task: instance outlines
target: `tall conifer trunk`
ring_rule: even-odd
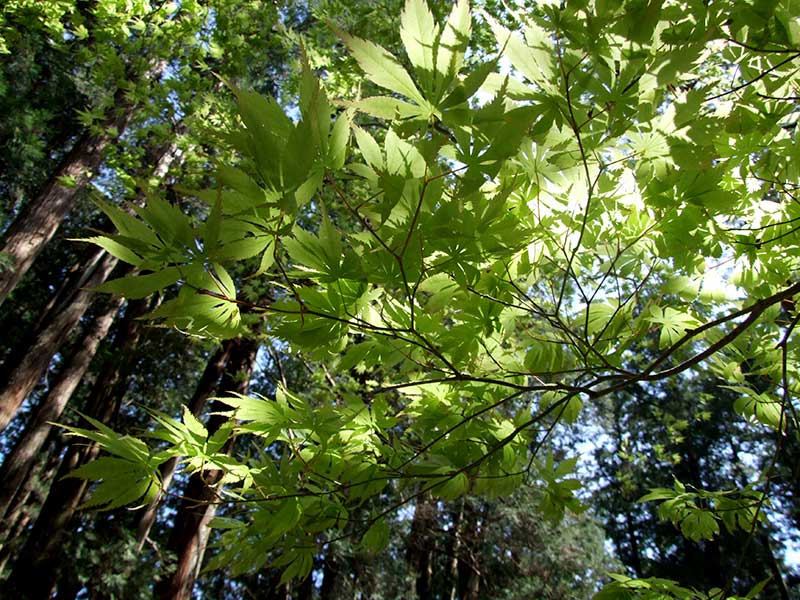
[[[50,598],[55,587],[61,560],[60,545],[70,525],[86,489],[86,482],[75,479],[62,479],[68,474],[83,463],[93,460],[99,453],[99,446],[75,441],[67,448],[41,510],[15,562],[10,576],[0,587],[0,596],[36,600]],[[127,387],[129,370],[133,361],[133,349],[137,346],[141,333],[142,325],[137,319],[153,308],[154,302],[149,299],[130,302],[114,339],[114,344],[118,351],[103,367],[94,384],[84,410],[85,414],[104,423],[109,423],[116,414]],[[81,426],[92,427],[88,422]]]
[[[340,566],[334,551],[333,545],[329,545],[323,563],[323,575],[320,593],[320,600],[333,600],[335,597],[335,593],[340,575]]]
[[[67,278],[71,285],[69,289],[61,290],[46,307],[40,320],[40,332],[31,343],[30,347],[20,352],[15,369],[9,373],[6,386],[0,394],[0,431],[6,427],[21,404],[46,370],[52,357],[58,350],[71,330],[79,321],[88,307],[93,295],[91,289],[105,281],[118,261],[98,248],[86,261],[85,265]],[[151,177],[163,181],[173,163],[181,158],[177,143],[172,139],[158,147],[151,157],[153,168]],[[182,121],[174,127],[175,136],[184,130],[184,125]],[[136,203],[144,204],[144,196],[140,195]]]
[[[24,598],[49,598],[57,582],[60,558],[60,542],[69,529],[87,486],[85,482],[62,478],[80,465],[95,459],[99,453],[99,447],[93,443],[88,445],[77,442],[69,446],[61,462],[53,485],[6,584],[0,588]],[[109,423],[116,414],[127,389],[129,372],[134,362],[135,351],[142,333],[142,323],[137,319],[155,308],[160,300],[155,298],[130,301],[114,338],[115,353],[102,367],[84,408],[84,413],[104,423]],[[172,141],[160,148],[154,157],[153,175],[159,179],[164,179],[170,166],[180,155],[177,144]],[[108,273],[94,283],[88,279],[84,285],[91,287],[98,285],[107,277]],[[89,290],[82,289],[79,294],[92,294]],[[82,425],[92,427],[87,422]]]
[[[463,498],[460,503],[458,512],[454,514],[453,525],[451,529],[451,542],[450,571],[451,588],[449,600],[457,600],[458,588],[458,577],[459,557],[462,550],[462,524],[464,516],[465,505],[465,501]]]
[[[155,590],[155,596],[163,600],[188,600],[191,596],[193,586],[201,566],[209,534],[209,524],[215,513],[217,496],[215,485],[223,475],[220,471],[207,471],[200,473],[194,473],[190,478],[175,520],[175,525],[168,543],[168,549],[177,555],[175,571],[161,581]],[[231,345],[229,358],[219,386],[220,393],[232,392],[246,394],[249,388],[249,383],[259,344],[255,340],[243,338],[228,341]],[[212,414],[205,428],[211,436],[227,421],[227,417],[219,414]],[[228,406],[214,401],[211,407],[211,413],[227,410]],[[230,443],[221,450],[229,453]]]
[[[485,505],[479,512],[474,505],[465,502],[463,516],[461,517],[460,532],[462,543],[457,566],[457,599],[462,600],[478,600],[480,588],[480,566],[479,562],[481,539],[486,525]]]
[[[126,88],[122,87],[115,94],[113,100],[113,113],[99,126],[100,134],[93,134],[87,131],[80,136],[71,149],[62,159],[35,198],[28,203],[4,234],[0,251],[11,266],[0,270],[0,305],[4,302],[30,268],[44,247],[53,237],[66,216],[74,205],[79,193],[91,180],[102,163],[107,149],[126,129],[132,120],[137,106],[130,101]],[[167,60],[159,59],[137,78],[154,81],[159,78],[167,65]],[[134,74],[128,73],[132,80]]]
[[[60,162],[51,176],[35,198],[25,207],[6,232],[0,252],[6,255],[11,266],[0,272],[0,305],[6,299],[29,269],[46,244],[50,241],[73,206],[79,193],[88,183],[101,164],[106,150],[115,138],[112,134],[92,135],[84,133]],[[120,132],[124,130],[132,115],[132,107],[127,106],[122,115],[108,120],[102,127],[104,131],[115,128]]]
[[[30,471],[36,456],[45,442],[52,428],[51,423],[59,419],[90,365],[102,340],[106,337],[123,302],[122,298],[114,298],[109,301],[104,311],[94,319],[82,336],[46,396],[40,403],[22,435],[11,452],[5,457],[0,472],[0,516],[4,516],[11,502]]]
[[[418,499],[407,544],[407,558],[412,567],[415,574],[415,585],[416,597],[420,600],[424,600],[431,597],[433,581],[433,555],[434,545],[431,533],[436,525],[437,509],[435,502],[426,496],[422,496]]]
[[[3,383],[4,388],[0,392],[0,431],[5,429],[25,399],[45,373],[53,357],[79,322],[90,305],[94,296],[92,289],[105,281],[119,261],[102,250],[98,250],[102,257],[96,265],[85,282],[85,287],[75,291],[68,303],[55,313],[51,319],[42,325],[31,344],[22,356],[15,357],[16,362]],[[95,256],[89,259],[94,262]]]
[[[12,500],[4,516],[0,521],[0,539],[2,543],[0,550],[0,572],[5,572],[5,567],[11,558],[21,546],[23,534],[31,522],[31,518],[38,510],[45,500],[47,490],[55,475],[61,460],[60,454],[64,445],[60,436],[51,430],[51,434],[45,445],[45,451],[39,453],[35,460],[35,464]]]

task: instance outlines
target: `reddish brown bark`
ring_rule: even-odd
[[[155,588],[155,596],[163,600],[189,600],[194,583],[201,566],[209,534],[208,524],[215,514],[215,503],[217,496],[214,487],[223,474],[219,471],[208,471],[191,475],[175,520],[175,526],[168,542],[168,548],[177,555],[176,569]],[[236,339],[228,342],[231,346],[229,359],[220,384],[220,392],[247,393],[258,346],[254,339]],[[205,427],[211,436],[228,420],[224,415],[212,414]],[[228,407],[215,401],[211,407],[211,412],[216,413]],[[223,451],[230,451],[229,446]]]
[[[34,600],[50,598],[55,587],[61,560],[61,543],[72,521],[86,489],[86,482],[74,478],[66,479],[62,478],[82,464],[97,457],[100,449],[95,445],[76,442],[68,447],[36,521],[14,563],[13,569],[8,579],[0,585],[0,596]],[[127,388],[127,376],[132,363],[133,351],[141,335],[142,326],[138,318],[153,308],[153,302],[145,299],[129,303],[114,338],[114,343],[117,353],[106,362],[100,372],[84,409],[84,413],[104,423],[109,423],[116,413]],[[91,427],[90,423],[81,423],[86,427]]]
[[[115,138],[108,134],[95,136],[85,133],[63,158],[50,179],[35,198],[27,205],[6,232],[1,251],[11,263],[11,268],[0,270],[0,305],[7,298],[31,266],[43,248],[52,238],[65,217],[71,209],[79,192],[90,180],[102,161],[106,149]],[[114,120],[123,130],[130,117],[127,113],[124,118]],[[73,181],[73,185],[66,186],[62,184],[65,179]]]
[[[55,590],[60,554],[60,544],[84,493],[86,484],[83,480],[63,478],[85,461],[91,460],[96,457],[99,451],[95,445],[84,448],[71,444],[61,462],[54,482],[27,540],[15,562],[13,570],[1,589],[7,597],[22,598],[30,600],[42,600],[49,599]]]
[[[78,385],[87,371],[101,342],[107,335],[122,304],[123,299],[112,299],[107,304],[105,310],[94,319],[76,345],[71,355],[47,394],[40,403],[22,435],[11,452],[6,456],[0,471],[0,516],[5,514],[12,500],[29,473],[36,457],[46,440],[52,428],[51,423],[59,419]]]
[[[11,576],[1,588],[21,598],[49,598],[56,585],[60,560],[60,543],[70,526],[87,487],[86,481],[62,478],[80,465],[95,459],[100,451],[96,445],[77,442],[69,446],[59,467],[56,482],[50,489],[41,511],[14,566]],[[84,413],[104,423],[109,423],[116,414],[127,388],[135,351],[142,333],[142,326],[138,318],[155,308],[157,300],[144,299],[130,302],[116,332],[113,346],[116,351],[102,367],[84,408]],[[175,142],[162,146],[154,166],[154,175],[162,179],[180,153]],[[93,288],[101,282],[88,279],[82,284]],[[64,311],[59,309],[58,314],[49,323],[57,321]],[[92,293],[85,289],[78,294]],[[87,422],[82,425],[92,427]]]
[[[93,246],[87,246],[82,254],[80,259],[73,264],[65,274],[59,287],[39,313],[37,320],[31,329],[34,332],[39,331],[58,312],[64,309],[79,290],[86,286],[86,282],[97,264],[105,255]],[[109,233],[111,233],[111,224],[107,223]],[[30,341],[25,339],[25,343]]]
[[[46,493],[60,463],[60,453],[63,448],[60,437],[52,433],[46,444],[46,451],[40,453],[30,474],[18,490],[5,515],[0,521],[0,539],[2,539],[2,548],[0,548],[0,572],[5,572],[5,565],[21,546],[21,536],[30,523],[31,519],[45,500]]]
[[[66,306],[54,314],[52,318],[44,324],[35,337],[31,345],[23,355],[18,357],[16,364],[9,372],[0,395],[0,431],[4,430],[16,413],[22,403],[48,369],[51,360],[81,319],[93,300],[94,293],[91,289],[105,281],[119,261],[102,250],[98,250],[102,257],[94,267],[85,283],[86,287],[77,291]]]
[[[72,148],[61,160],[48,181],[44,185],[36,197],[29,202],[8,229],[3,237],[3,245],[0,250],[10,262],[11,268],[0,269],[0,305],[4,302],[23,277],[47,243],[52,239],[64,218],[71,210],[80,191],[89,183],[103,161],[106,150],[125,130],[131,121],[135,110],[135,105],[130,102],[125,88],[121,88],[115,93],[113,102],[114,112],[98,127],[103,133],[95,135],[86,132],[76,142]],[[160,60],[140,75],[146,80],[156,80],[167,66],[167,60]]]
[[[451,548],[450,569],[451,590],[449,600],[456,600],[458,591],[458,572],[459,562],[458,558],[462,550],[463,540],[462,524],[464,518],[465,502],[462,498],[459,510],[454,516],[453,523],[451,530]]]
[[[17,364],[18,368],[10,373],[6,387],[0,394],[0,431],[6,427],[24,399],[30,392],[47,368],[52,357],[82,316],[92,297],[91,289],[103,282],[118,261],[98,249],[87,260],[83,268],[69,274],[70,290],[60,290],[45,310],[41,319],[41,332],[26,351],[20,353]],[[156,149],[151,157],[152,175],[160,181],[165,178],[171,165],[180,158],[180,151],[174,139]],[[175,128],[176,135],[184,129],[181,122]],[[143,203],[145,198],[141,195],[138,202]]]
[[[486,523],[485,507],[479,511],[470,503],[465,501],[459,529],[459,533],[461,540],[460,550],[457,556],[456,581],[456,597],[460,600],[478,600],[480,588],[480,564],[479,560],[482,534]]]

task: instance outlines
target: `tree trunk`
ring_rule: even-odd
[[[90,180],[102,161],[106,149],[115,138],[108,134],[92,135],[85,133],[64,157],[49,180],[36,197],[23,210],[7,231],[1,252],[7,256],[12,266],[0,272],[0,305],[17,285],[46,244],[51,240],[64,218],[71,209],[79,192]],[[102,128],[108,131],[108,125],[118,125],[120,131],[124,129],[130,117],[130,107],[124,119],[115,119],[110,123],[104,124]],[[71,185],[63,185],[64,180],[71,180]]]
[[[480,584],[480,573],[475,569],[471,569],[467,585],[466,594],[465,592],[464,600],[478,600],[479,596]]]
[[[436,504],[426,497],[420,497],[417,503],[411,526],[411,530],[407,544],[407,551],[408,559],[415,573],[415,585],[416,595],[419,600],[425,600],[431,597],[433,578],[433,565],[432,558],[434,546],[432,535],[435,526],[437,515]]]
[[[28,327],[26,332],[7,347],[3,349],[0,358],[0,382],[6,381],[13,370],[34,345],[39,334],[45,329],[50,321],[69,306],[76,293],[86,286],[87,280],[93,273],[105,254],[102,250],[94,246],[87,245],[85,249],[65,273],[58,287],[41,309],[35,321]]]
[[[772,582],[777,589],[781,600],[790,600],[790,594],[781,571],[781,566],[772,548],[770,541],[769,536],[766,532],[762,532],[758,537],[763,547],[767,557],[768,568],[769,572],[772,577]]]
[[[10,268],[0,269],[0,305],[6,299],[32,265],[38,255],[55,234],[60,225],[73,206],[79,193],[90,181],[102,162],[106,150],[125,130],[132,119],[135,106],[127,99],[127,88],[121,87],[115,92],[113,105],[117,109],[98,127],[103,133],[96,135],[85,132],[60,162],[54,172],[35,198],[26,206],[4,234],[2,252],[11,263]],[[159,60],[144,72],[140,78],[151,80],[158,78],[167,65],[167,60]]]
[[[60,544],[76,512],[87,486],[86,480],[63,478],[79,466],[95,459],[99,453],[99,446],[92,444],[86,446],[75,443],[70,445],[59,467],[54,484],[50,488],[47,498],[6,583],[6,592],[10,592],[9,597],[25,598],[30,600],[49,599],[55,588],[60,562]],[[90,415],[106,424],[116,412],[118,403],[100,408],[99,412]]]
[[[452,540],[451,548],[450,577],[451,583],[450,600],[456,600],[458,591],[458,574],[459,556],[461,552],[462,544],[462,524],[464,516],[465,501],[462,497],[460,504],[459,512],[455,516],[453,525],[451,530]]]
[[[629,555],[629,565],[633,569],[638,578],[643,576],[643,567],[641,559],[637,535],[637,530],[633,520],[634,519],[631,513],[631,507],[625,513],[626,530],[627,532],[630,554]]]
[[[46,443],[47,451],[40,453],[31,472],[20,487],[4,517],[0,522],[0,537],[3,541],[0,550],[0,573],[5,572],[5,566],[9,560],[19,549],[21,545],[21,536],[30,523],[32,514],[36,512],[45,499],[46,491],[54,477],[60,463],[60,456],[63,445],[61,437],[52,430],[50,438]]]
[[[17,442],[13,450],[6,456],[0,471],[0,515],[5,515],[10,503],[31,470],[35,457],[42,447],[52,428],[51,422],[57,421],[61,416],[72,395],[86,372],[101,342],[107,335],[124,300],[120,298],[110,301],[105,311],[96,317],[74,349],[72,354],[45,398],[41,402],[22,436]]]
[[[482,533],[485,527],[485,523],[479,523],[479,518],[483,515],[485,521],[485,505],[480,513],[476,511],[474,506],[465,503],[461,526],[462,549],[458,557],[457,571],[458,575],[458,592],[457,596],[459,600],[478,600],[480,585],[480,566],[479,561]]]
[[[36,322],[30,329],[35,332],[43,328],[53,315],[67,306],[70,300],[81,288],[85,287],[87,279],[93,272],[97,264],[105,255],[95,247],[87,245],[81,259],[71,266],[63,278],[58,289],[51,297],[38,316]],[[107,227],[109,234],[113,228],[110,222],[102,221]]]
[[[73,297],[70,303],[55,315],[38,333],[32,345],[24,355],[18,358],[17,364],[10,373],[0,394],[0,431],[5,429],[25,399],[46,371],[52,358],[78,323],[90,305],[94,295],[91,289],[80,289]],[[99,286],[110,274],[118,262],[116,258],[99,249],[103,256],[84,284],[89,288]]]
[[[199,417],[208,399],[215,393],[219,381],[229,357],[232,345],[226,342],[212,355],[206,366],[188,406],[190,411],[195,417]],[[161,497],[153,500],[142,512],[137,525],[137,551],[141,551],[156,517]],[[169,487],[178,462],[178,458],[172,458],[161,465],[162,495]]]
[[[160,582],[154,591],[156,597],[165,600],[188,600],[191,596],[193,586],[201,566],[210,530],[208,525],[215,513],[217,496],[215,485],[223,474],[219,471],[207,471],[202,473],[194,473],[190,478],[175,520],[175,526],[168,542],[168,548],[177,555],[177,564],[174,572]],[[225,343],[231,344],[230,356],[220,383],[220,391],[246,394],[259,343],[251,339],[239,338]],[[224,415],[212,414],[206,426],[209,435],[213,435],[228,419]],[[211,413],[229,409],[225,404],[214,402],[211,407]],[[222,451],[230,451],[230,442]]]
[[[50,598],[54,589],[61,561],[60,545],[84,494],[87,484],[84,480],[62,478],[80,465],[94,459],[100,451],[98,445],[75,442],[69,446],[60,464],[53,484],[50,488],[49,493],[7,580],[0,589],[8,597],[36,600]],[[138,343],[141,332],[141,326],[137,319],[151,309],[154,303],[149,300],[138,300],[129,303],[114,339],[114,345],[117,349],[116,355],[107,361],[94,384],[84,410],[85,414],[107,424],[116,413],[127,388],[127,374],[132,362],[132,350]],[[92,427],[88,422],[81,426]]]
[[[788,587],[781,570],[781,565],[773,551],[768,531],[763,531],[756,536],[762,545],[767,558],[767,567],[774,583],[777,588],[781,600],[789,600],[790,596]],[[737,481],[738,486],[743,489],[747,486],[747,478],[740,456],[739,448],[733,437],[730,437],[729,443],[732,458],[731,462]],[[791,479],[791,481],[797,481],[796,474]]]
[[[48,305],[43,313],[45,315],[54,314],[51,319],[43,318],[43,328],[29,349],[19,359],[18,369],[22,369],[17,377],[28,387],[23,387],[11,377],[16,376],[16,371],[12,372],[5,390],[0,395],[0,432],[5,428],[24,399],[45,371],[51,359],[72,328],[80,319],[86,309],[80,310],[80,303],[89,301],[92,296],[92,291],[81,289],[95,287],[104,281],[118,261],[99,249],[90,257],[73,287],[75,291],[66,294],[66,299],[71,299],[70,303],[66,305],[67,300],[56,297],[55,307]],[[153,165],[152,176],[161,181],[165,178],[171,165],[181,156],[176,140],[172,138],[153,152],[149,163]],[[185,129],[182,121],[173,128],[176,136]],[[93,270],[89,268],[99,261],[101,265]],[[63,322],[59,329],[52,328],[58,322]],[[138,202],[143,203],[145,198],[141,195]],[[51,337],[40,339],[43,335]]]
[[[95,272],[100,262],[106,254],[103,249],[87,245],[86,249],[64,275],[57,290],[50,297],[45,306],[40,310],[35,323],[30,326],[27,334],[16,340],[12,347],[5,351],[0,369],[0,381],[8,380],[14,369],[35,346],[38,336],[46,329],[53,319],[68,309],[78,292],[85,288],[89,279]]]
[[[96,456],[98,451],[94,445],[84,448],[72,444],[61,463],[54,482],[36,521],[14,565],[13,571],[5,583],[3,591],[10,597],[38,600],[50,599],[54,591],[60,559],[59,546],[83,495],[86,485],[84,480],[63,478],[83,463],[83,459],[90,460]]]

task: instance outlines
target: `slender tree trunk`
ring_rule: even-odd
[[[0,596],[33,600],[49,599],[55,587],[61,560],[61,544],[84,494],[87,485],[84,480],[63,478],[80,465],[96,458],[99,452],[98,445],[75,442],[69,446],[59,466],[54,482],[50,487],[47,497],[7,580],[0,587]],[[127,388],[127,373],[133,361],[132,350],[137,345],[141,332],[141,326],[137,319],[151,309],[154,303],[149,300],[138,300],[129,303],[114,339],[117,354],[106,362],[93,386],[92,391],[84,409],[85,414],[107,424],[116,413]],[[92,427],[87,422],[83,426]]]
[[[0,515],[5,515],[10,503],[31,470],[36,455],[40,451],[52,428],[51,423],[59,419],[78,385],[85,374],[102,340],[106,337],[123,302],[122,298],[115,298],[110,301],[105,311],[98,316],[86,331],[46,396],[39,405],[24,433],[11,452],[6,456],[0,471]]]
[[[763,531],[757,537],[764,549],[767,559],[767,567],[774,583],[776,585],[781,600],[789,600],[790,596],[788,587],[781,570],[781,565],[774,552],[770,540],[770,536],[767,531]],[[732,436],[729,441],[732,458],[731,462],[733,470],[736,475],[738,486],[743,489],[747,484],[747,479],[740,456],[739,448]]]
[[[72,208],[79,193],[90,181],[102,162],[107,148],[124,132],[132,119],[136,107],[127,98],[126,88],[119,88],[114,96],[114,114],[110,115],[100,127],[102,133],[95,136],[86,131],[63,158],[38,194],[22,211],[5,233],[1,251],[10,261],[11,267],[0,271],[0,305],[17,285],[47,243],[52,239],[61,223]],[[156,80],[167,66],[167,60],[159,60],[142,74],[145,80]]]
[[[81,289],[74,296],[69,305],[55,315],[37,335],[30,349],[18,359],[16,366],[10,373],[0,394],[0,431],[4,430],[14,416],[22,403],[46,371],[51,360],[73,329],[79,322],[91,303],[94,293],[91,289]],[[104,255],[86,282],[89,288],[96,287],[108,277],[117,264],[117,259],[101,250]]]
[[[637,534],[637,528],[635,520],[633,499],[629,498],[620,487],[614,487],[621,496],[626,505],[625,514],[625,530],[628,544],[628,548],[624,548],[622,539],[616,545],[618,554],[623,562],[634,570],[637,577],[643,577],[643,567]],[[613,419],[615,451],[620,452],[623,446],[624,434],[622,428],[624,407],[623,400],[613,402]],[[619,486],[619,481],[614,485]]]
[[[452,547],[450,569],[451,589],[450,596],[450,600],[456,600],[458,591],[458,568],[459,562],[458,558],[462,548],[462,523],[464,516],[465,499],[461,499],[460,507],[452,528]]]
[[[9,560],[12,554],[12,550],[13,540],[22,534],[30,522],[31,515],[26,512],[17,515],[13,522],[10,522],[7,529],[9,536],[0,549],[0,573],[5,572],[5,567]],[[30,493],[30,489],[25,496],[26,501]]]
[[[34,345],[39,334],[45,329],[52,318],[69,306],[70,301],[80,289],[86,285],[88,279],[95,271],[98,264],[103,258],[105,254],[102,250],[94,246],[87,246],[82,254],[67,271],[62,279],[58,288],[50,297],[46,304],[40,311],[35,322],[28,328],[28,332],[3,351],[0,361],[0,382],[7,381],[13,370]]]
[[[43,329],[30,348],[19,358],[18,368],[10,374],[6,387],[0,395],[0,432],[5,428],[26,396],[33,388],[49,364],[50,360],[66,337],[85,311],[92,294],[91,289],[81,289],[95,287],[104,281],[118,261],[103,251],[98,249],[89,259],[82,275],[76,281],[74,287],[77,293],[66,295],[73,300],[65,307],[65,300],[57,299],[55,308],[48,305],[43,314],[54,313],[51,319],[43,319]],[[160,180],[164,180],[173,162],[181,158],[180,149],[173,138],[155,150],[149,160],[153,166],[152,176]],[[173,129],[176,136],[185,129],[182,121]],[[142,195],[138,202],[145,201]]]
[[[765,532],[758,536],[767,556],[768,569],[772,577],[772,581],[777,589],[781,600],[790,600],[790,595],[781,570],[781,566],[772,548],[768,534]]]
[[[219,381],[229,357],[232,346],[230,343],[225,343],[211,356],[198,383],[194,393],[189,403],[189,409],[195,417],[199,417],[208,399],[215,393]],[[141,551],[156,517],[161,497],[153,500],[142,512],[137,525],[137,551]],[[161,465],[162,494],[168,489],[171,483],[178,460],[177,458],[173,458]]]
[[[69,301],[81,288],[85,287],[87,279],[91,275],[99,261],[103,258],[104,254],[93,246],[87,246],[83,254],[83,258],[72,265],[63,278],[59,287],[40,312],[35,324],[31,329],[35,332],[43,328],[56,312],[68,305]],[[110,234],[112,227],[110,223],[106,222]]]
[[[45,499],[46,491],[54,477],[60,463],[60,455],[63,445],[61,437],[52,431],[50,438],[47,443],[47,452],[42,452],[37,459],[34,468],[18,491],[4,517],[0,522],[0,537],[3,541],[0,551],[0,572],[5,572],[5,566],[11,557],[19,548],[22,534],[30,523],[32,516]]]
[[[465,505],[464,514],[462,518],[462,550],[458,558],[458,600],[478,600],[480,587],[480,561],[479,561],[482,533],[485,527],[485,505],[481,513],[477,512],[474,507]],[[478,523],[482,512],[484,523]]]
[[[99,264],[106,255],[104,250],[93,245],[87,246],[78,260],[71,266],[62,279],[58,289],[50,297],[47,303],[40,311],[35,323],[30,328],[28,334],[15,341],[13,348],[9,348],[6,352],[0,368],[0,382],[7,381],[24,356],[30,352],[35,346],[38,338],[47,328],[51,321],[69,308],[77,293],[87,286],[89,280],[96,271]]]
[[[4,590],[11,597],[33,600],[45,600],[52,596],[56,584],[61,554],[60,545],[84,494],[87,486],[87,481],[63,478],[79,466],[95,459],[99,453],[99,447],[93,443],[87,446],[72,444],[68,448],[41,511],[15,564]],[[98,412],[90,415],[106,424],[116,412],[118,405],[102,407]]]
[[[60,557],[59,545],[68,526],[78,506],[86,485],[83,480],[63,478],[81,464],[83,458],[90,459],[97,455],[96,446],[89,446],[84,454],[81,448],[71,445],[61,463],[54,482],[36,521],[15,563],[11,574],[3,587],[3,591],[8,597],[23,598],[29,600],[45,600],[51,597],[55,589]]]
[[[91,416],[109,415],[104,422],[107,422],[115,414],[116,410],[127,390],[129,382],[128,377],[136,359],[136,350],[143,332],[143,323],[138,319],[154,309],[159,305],[160,299],[154,297],[129,301],[122,317],[119,321],[113,339],[113,353],[107,358],[101,367],[85,405],[84,411]]]
[[[90,180],[102,161],[106,149],[115,138],[109,134],[93,135],[85,133],[64,157],[49,180],[36,197],[24,209],[7,231],[1,252],[6,254],[12,266],[0,272],[0,305],[17,285],[46,244],[51,240],[64,218],[71,209],[79,192]],[[130,107],[124,119],[115,119],[107,125],[118,124],[123,131],[130,117]],[[71,181],[65,186],[64,181]]]
[[[217,498],[215,485],[223,475],[219,470],[193,474],[190,478],[175,520],[175,526],[168,542],[168,548],[177,555],[177,564],[174,572],[162,580],[155,590],[155,596],[163,600],[189,600],[194,583],[201,566],[209,534],[208,524],[215,514],[215,502]],[[220,383],[220,392],[247,393],[258,346],[255,340],[243,338],[228,341],[231,345],[230,356]],[[206,426],[209,435],[213,435],[228,419],[219,413],[211,415]],[[212,404],[212,413],[227,410],[225,405],[216,402]],[[230,451],[230,444],[222,450]]]
[[[470,572],[466,592],[463,600],[478,600],[480,588],[480,572],[474,567]]]
[[[643,571],[636,529],[631,512],[631,509],[627,510],[625,515],[626,529],[628,538],[630,555],[629,558],[630,564],[638,578],[643,576]]]
[[[416,595],[419,600],[425,600],[431,597],[433,578],[433,566],[432,557],[434,545],[432,534],[436,519],[436,504],[426,497],[421,497],[417,503],[411,526],[411,530],[407,544],[407,551],[408,559],[415,573],[415,585]]]

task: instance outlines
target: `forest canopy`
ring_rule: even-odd
[[[114,0],[32,2],[13,0],[0,8],[0,178],[2,241],[0,269],[0,452],[0,591],[17,598],[438,598],[453,600],[559,598],[711,600],[800,597],[798,374],[800,157],[798,150],[800,6],[796,1],[578,0],[528,2],[384,0],[118,2]]]

